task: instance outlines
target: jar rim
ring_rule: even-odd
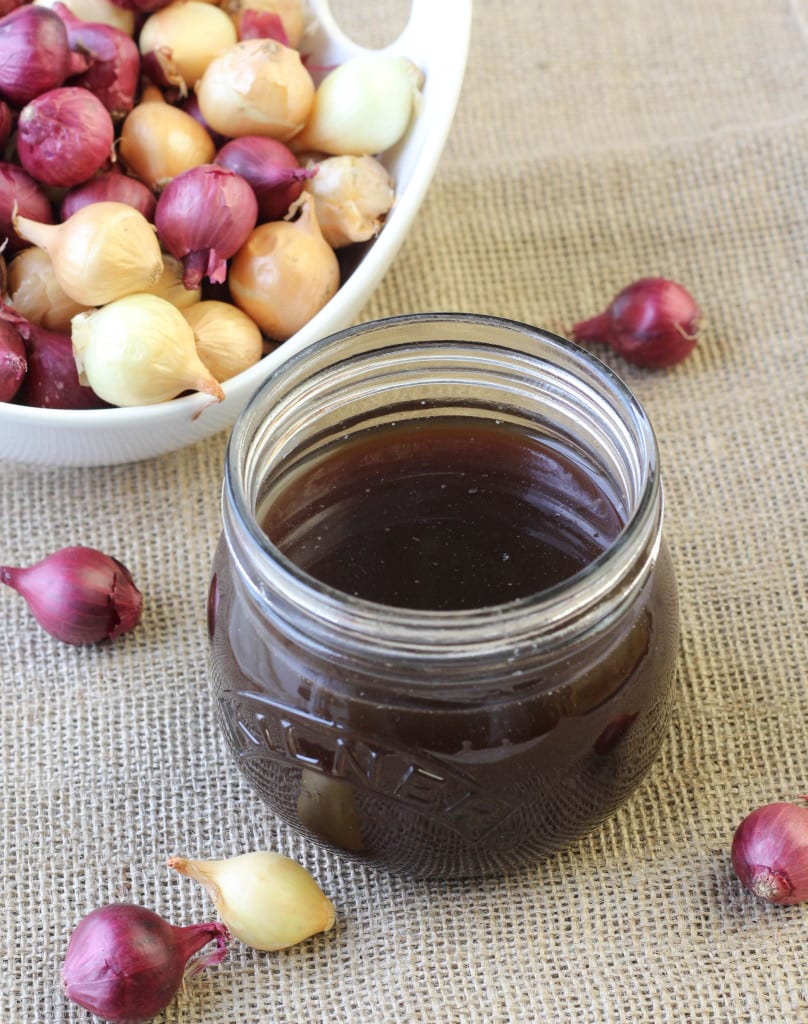
[[[223,501],[224,528],[239,570],[261,600],[268,600],[268,590],[245,565],[245,544],[251,566],[258,566],[258,576],[271,578],[273,591],[329,626],[338,628],[358,646],[377,640],[390,652],[431,654],[452,650],[474,656],[483,649],[523,643],[565,642],[569,635],[593,626],[593,609],[610,593],[621,608],[627,605],[637,586],[637,563],[647,567],[655,561],[661,537],[662,495],[658,450],[654,429],[641,403],[615,371],[583,347],[555,334],[519,321],[487,314],[450,312],[405,314],[368,321],[325,337],[277,366],[252,396],[234,424],[226,449]],[[283,554],[263,531],[244,485],[254,432],[263,417],[267,395],[326,353],[336,353],[346,342],[385,336],[421,334],[422,338],[400,344],[417,347],[429,338],[525,354],[525,343],[556,357],[599,386],[630,427],[641,451],[636,463],[641,476],[634,506],[627,510],[625,525],[612,543],[579,571],[560,583],[506,603],[462,610],[422,610],[376,603],[341,591],[311,576]],[[458,336],[458,329],[475,335],[476,340]],[[379,349],[394,347],[390,340]],[[544,624],[538,637],[536,623]]]

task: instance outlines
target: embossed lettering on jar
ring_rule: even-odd
[[[446,877],[489,873],[527,864],[583,836],[617,809],[650,769],[666,731],[672,698],[679,621],[674,575],[662,533],[662,490],[653,430],[637,400],[605,366],[577,347],[534,328],[490,317],[426,313],[363,325],[326,340],[283,365],[256,395],[233,428],[225,472],[222,534],[215,558],[209,600],[213,691],[226,745],[258,795],[289,824],[317,842],[396,871]]]

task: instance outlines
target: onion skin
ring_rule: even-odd
[[[15,207],[18,214],[43,224],[54,224],[54,217],[52,207],[45,191],[24,169],[15,164],[7,162],[0,162],[0,235],[7,240],[6,252],[13,253],[27,247],[32,243],[17,234],[13,228],[12,217]]]
[[[23,108],[18,119],[17,150],[21,164],[28,173],[43,185],[69,188],[85,182],[104,167],[113,155],[114,126],[110,114],[99,99],[86,89],[76,86],[65,86],[42,93]]]
[[[0,326],[0,402],[10,402],[17,393],[27,373],[27,357],[24,342],[18,331],[9,322],[1,321]]]
[[[14,107],[22,107],[43,92],[61,85],[71,71],[71,57],[66,30],[60,18],[50,9],[25,3],[0,19],[0,95]]]
[[[149,222],[153,222],[156,205],[156,198],[149,188],[139,180],[112,169],[73,189],[65,195],[59,208],[60,221],[66,220],[81,208],[94,202],[111,201],[127,204],[140,212]]]
[[[394,182],[385,167],[372,156],[334,156],[320,160],[316,177],[305,183],[306,190],[313,196],[318,221],[325,240],[335,249],[371,239],[379,233],[395,198]]]
[[[737,876],[746,889],[767,902],[784,905],[794,905],[808,900],[808,805],[776,801],[753,810],[740,824],[733,837],[731,852],[732,865]]]
[[[639,279],[620,291],[601,314],[573,325],[571,335],[576,342],[600,342],[608,345],[629,362],[647,369],[663,369],[677,364],[689,356],[696,346],[698,329],[701,313],[694,299],[684,287],[666,278],[657,277]]]
[[[157,1015],[169,1005],[181,987],[183,980],[207,966],[221,962],[225,955],[230,937],[225,926],[216,922],[177,927],[146,908],[131,904],[111,904],[92,911],[79,922],[70,938],[62,971],[65,994],[73,1001],[113,1024],[136,1024]],[[197,958],[186,973],[186,964],[192,956],[211,941],[216,943],[216,950]]]

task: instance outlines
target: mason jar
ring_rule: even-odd
[[[283,821],[317,843],[391,871],[437,877],[474,876],[524,866],[573,842],[603,822],[630,796],[648,771],[665,736],[673,698],[679,619],[674,574],[663,536],[663,497],[657,446],[649,419],[634,395],[610,369],[582,348],[534,327],[488,316],[444,313],[401,316],[353,327],[313,345],[276,368],[241,413],[228,442],[222,500],[223,528],[214,561],[208,603],[212,689],[225,745],[255,792]]]

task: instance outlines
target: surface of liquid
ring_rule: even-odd
[[[363,432],[288,470],[268,485],[259,514],[266,534],[288,558],[315,578],[343,592],[383,605],[425,610],[459,610],[500,604],[547,590],[583,569],[611,545],[624,525],[606,478],[575,452],[558,443],[495,421],[452,417],[388,425]]]

